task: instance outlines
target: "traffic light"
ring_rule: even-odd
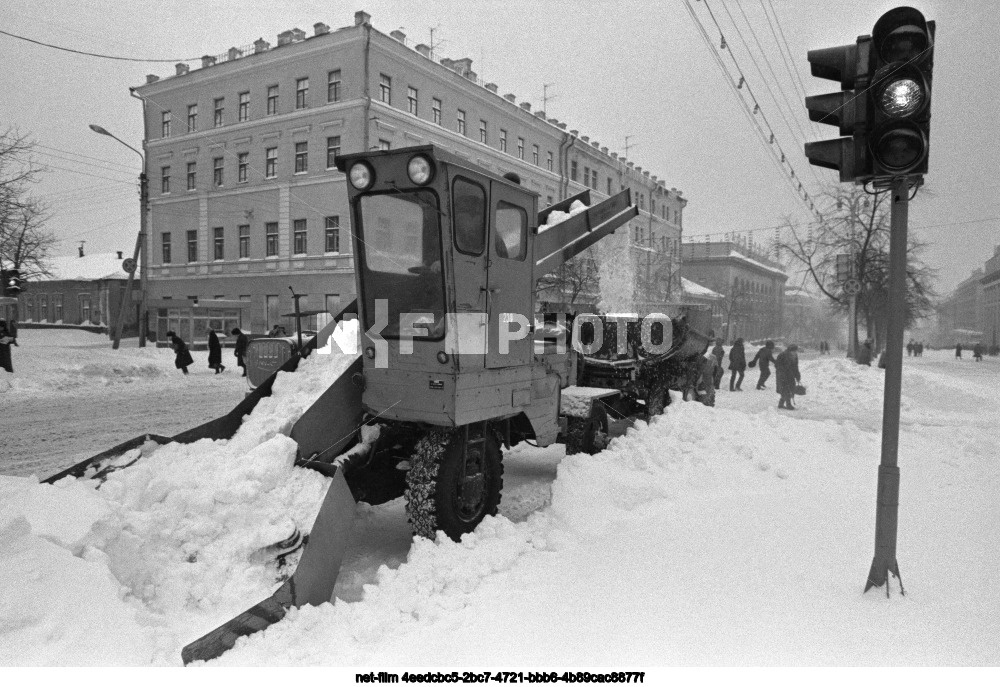
[[[19,269],[9,269],[3,272],[1,277],[3,284],[3,295],[10,297],[16,297],[24,290],[24,282],[20,275]]]
[[[873,77],[868,93],[869,110],[873,118],[869,136],[869,146],[873,167],[872,172],[875,180],[887,181],[894,177],[926,174],[928,168],[931,91],[935,23],[926,21],[920,11],[910,7],[898,7],[887,12],[876,22],[872,34]]]
[[[871,172],[871,161],[868,154],[866,137],[869,120],[868,102],[864,94],[870,82],[872,61],[871,54],[872,38],[862,36],[853,44],[808,51],[812,76],[840,82],[842,91],[807,97],[805,101],[810,120],[839,127],[841,138],[805,143],[805,154],[810,164],[840,171],[840,182],[863,182]]]

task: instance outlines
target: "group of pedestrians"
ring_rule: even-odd
[[[921,357],[923,353],[924,346],[923,342],[916,342],[911,339],[907,344],[906,348],[908,356]]]
[[[768,339],[748,364],[746,357],[745,344],[743,338],[736,338],[729,352],[729,392],[739,392],[748,366],[752,368],[759,365],[760,375],[756,386],[756,390],[764,390],[771,375],[771,365],[775,365],[776,389],[780,397],[778,409],[796,410],[792,401],[799,388],[801,377],[798,364],[798,345],[792,344],[778,355],[774,355],[775,343]],[[721,339],[714,339],[714,345],[703,357],[701,361],[690,368],[687,386],[684,393],[684,400],[688,400],[689,395],[707,405],[715,406],[715,391],[720,389],[724,373],[723,361],[725,354]],[[699,384],[703,392],[699,395]]]
[[[820,355],[830,355],[830,347],[828,342],[824,340],[819,342],[819,351]]]
[[[187,344],[173,331],[167,331],[166,336],[175,355],[175,367],[182,371],[185,375],[189,374],[188,367],[195,363]],[[225,371],[226,366],[222,364],[222,347],[218,335],[214,329],[209,329],[207,337],[208,349],[208,367],[219,374]],[[237,337],[234,349],[234,353],[239,367],[243,368],[243,376],[247,376],[245,358],[249,337],[238,328],[233,328],[231,334]]]

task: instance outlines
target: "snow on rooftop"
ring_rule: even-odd
[[[93,281],[107,279],[127,279],[128,275],[122,268],[122,260],[115,251],[108,253],[98,253],[82,256],[64,256],[49,258],[47,262],[52,277],[38,277],[39,281],[73,280],[78,281]]]
[[[717,298],[723,298],[722,295],[708,288],[694,282],[686,278],[681,277],[682,290],[686,295]]]

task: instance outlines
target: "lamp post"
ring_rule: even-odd
[[[145,158],[142,152],[118,138],[101,126],[90,124],[89,128],[96,133],[112,138],[139,155],[142,165],[139,177],[140,191],[140,227],[132,259],[134,265],[138,265],[140,270],[140,285],[139,334],[139,347],[145,347],[147,335],[147,314],[146,309],[147,281],[146,235],[149,198],[148,179],[146,173]],[[115,324],[113,347],[114,351],[119,348],[125,313],[127,305],[131,300],[134,270],[129,271],[126,292],[121,301]]]

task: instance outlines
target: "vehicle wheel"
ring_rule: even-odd
[[[457,542],[463,533],[472,532],[487,515],[496,515],[501,496],[503,467],[500,446],[494,431],[488,429],[483,442],[471,441],[466,447],[464,430],[433,430],[417,443],[410,469],[407,474],[406,511],[415,535],[433,538],[439,529]]]
[[[604,449],[609,444],[608,433],[609,425],[607,411],[603,403],[598,401],[593,403],[589,417],[585,418],[571,416],[567,418],[567,429],[565,442],[567,455],[582,453],[593,455]]]

